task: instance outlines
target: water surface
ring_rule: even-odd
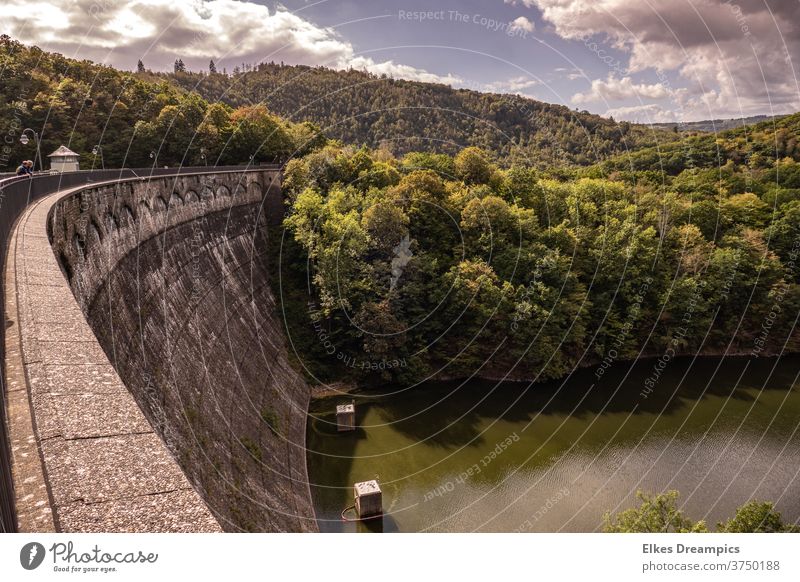
[[[788,522],[800,519],[800,389],[797,384],[800,356],[779,359],[705,358],[672,361],[657,380],[651,393],[645,397],[647,380],[653,378],[654,360],[642,360],[635,364],[615,363],[599,383],[593,370],[581,370],[562,381],[534,385],[478,381],[425,384],[416,388],[356,395],[358,431],[337,435],[332,412],[344,399],[326,399],[313,403],[308,425],[308,466],[317,517],[322,531],[594,531],[601,528],[603,513],[633,506],[637,489],[652,491],[679,490],[686,513],[694,519],[704,519],[711,525],[732,515],[736,507],[752,498],[776,501]],[[352,483],[376,478],[381,482],[385,518],[365,525],[342,522],[340,512],[352,502]]]

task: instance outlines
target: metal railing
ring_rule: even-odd
[[[3,316],[0,328],[0,532],[12,532],[17,530],[13,481],[11,471],[11,461],[7,427],[5,373],[5,333],[7,322],[4,308],[5,288],[5,262],[9,239],[17,220],[31,203],[60,190],[107,181],[136,179],[145,180],[156,178],[186,175],[209,174],[224,172],[274,171],[282,169],[281,165],[259,165],[255,166],[215,166],[125,169],[82,171],[52,174],[47,172],[37,173],[31,177],[23,176],[0,179],[0,312]]]

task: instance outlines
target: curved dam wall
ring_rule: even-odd
[[[15,285],[8,285],[7,280],[14,281],[14,271],[6,268],[14,259],[11,242],[19,237],[18,229],[19,219],[38,201],[52,194],[99,182],[146,176],[163,176],[208,171],[207,167],[195,168],[185,166],[178,168],[115,169],[36,174],[32,178],[15,176],[0,180],[0,297],[0,311],[4,325],[0,326],[0,417],[0,511],[0,532],[18,531],[17,500],[30,497],[42,501],[39,489],[45,489],[45,483],[36,479],[15,483],[12,467],[12,447],[16,452],[17,459],[37,458],[37,443],[30,423],[31,391],[25,380],[21,357],[19,333],[20,321]],[[47,253],[36,257],[42,262],[49,261],[59,282],[63,279],[49,248]],[[33,238],[44,237],[46,217],[37,212],[40,223],[30,226],[34,231]],[[12,379],[8,377],[7,356],[16,356],[16,369]],[[12,438],[10,431],[12,417],[26,419]],[[242,170],[237,166],[218,167],[213,171]],[[33,512],[43,520],[52,522],[52,515]],[[31,513],[23,517],[26,526],[33,526]],[[33,287],[45,285],[43,281],[35,281]],[[54,281],[47,281],[48,286],[54,286]]]
[[[269,285],[268,247],[271,237],[278,236],[282,210],[278,169],[173,176],[101,184],[56,196],[47,209],[46,239],[79,307],[114,372],[121,378],[149,425],[161,439],[215,520],[215,524],[196,523],[199,531],[316,531],[305,465],[305,419],[310,390],[288,363],[282,326]],[[45,477],[51,492],[54,486],[47,454],[43,452]],[[57,494],[53,491],[50,501],[58,507]],[[125,463],[135,449],[119,457]],[[40,414],[33,405],[33,425]]]

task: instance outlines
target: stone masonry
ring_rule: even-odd
[[[108,183],[52,195],[31,206],[19,222],[9,254],[6,283],[17,290],[7,304],[17,315],[7,337],[10,430],[20,529],[32,531],[316,531],[305,465],[305,418],[309,396],[308,386],[289,364],[281,322],[269,284],[268,242],[281,218],[279,172],[263,171],[198,174]]]

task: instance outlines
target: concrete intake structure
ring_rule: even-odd
[[[316,531],[305,464],[305,420],[310,391],[304,380],[289,366],[282,327],[270,287],[269,246],[279,241],[283,208],[278,168],[247,171],[213,172],[116,181],[64,190],[35,202],[22,215],[11,238],[6,267],[6,382],[12,463],[19,530],[28,531]]]

